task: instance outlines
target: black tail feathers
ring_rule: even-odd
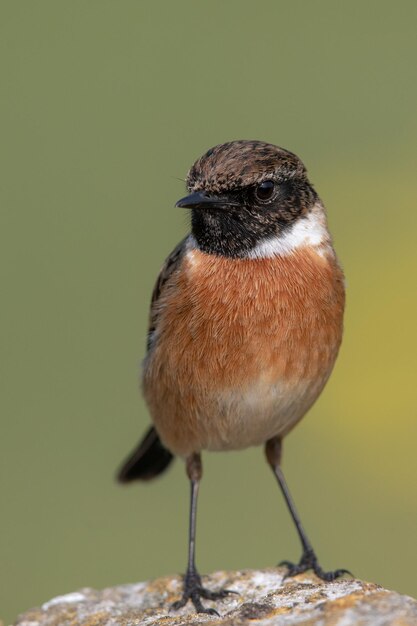
[[[127,459],[122,466],[118,473],[117,478],[119,482],[126,483],[135,480],[141,480],[146,481],[154,478],[165,471],[172,461],[174,457],[162,444],[154,427],[151,427],[146,434],[137,447]]]

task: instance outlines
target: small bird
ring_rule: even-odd
[[[172,605],[176,610],[191,600],[198,613],[218,614],[214,609],[205,607],[201,599],[218,600],[233,592],[223,589],[215,592],[204,588],[195,563],[196,507],[202,469],[201,452],[235,450],[264,444],[266,457],[278,482],[302,544],[302,556],[298,563],[283,561],[289,577],[311,569],[323,580],[330,581],[348,572],[345,568],[324,572],[301,523],[281,468],[282,440],[311,407],[321,392],[334,366],[342,336],[345,295],[343,274],[334,251],[323,204],[307,177],[306,168],[296,155],[282,148],[260,141],[239,140],[215,146],[196,161],[187,175],[188,195],[177,202],[175,206],[191,210],[191,231],[170,254],[160,272],[152,296],[146,354],[143,365],[143,392],[154,424],[118,472],[120,482],[152,479],[166,470],[176,455],[184,460],[191,488],[188,565],[184,580],[182,598]]]

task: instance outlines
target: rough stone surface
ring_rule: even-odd
[[[215,607],[221,616],[197,615],[191,603],[177,612],[170,610],[170,605],[181,595],[181,577],[167,577],[148,582],[124,585],[99,591],[88,588],[52,599],[41,607],[30,610],[19,617],[15,626],[177,626],[209,623],[213,625],[232,626],[251,624],[262,626],[287,625],[317,626],[417,626],[417,601],[374,584],[348,578],[326,583],[311,575],[304,575],[288,580],[283,579],[284,570],[271,569],[259,571],[217,572],[203,579],[204,585],[213,590],[225,587],[238,592],[216,603],[204,601],[206,607]]]

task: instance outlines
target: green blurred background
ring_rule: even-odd
[[[144,349],[150,292],[163,259],[187,230],[187,215],[172,206],[184,193],[183,179],[191,163],[211,145],[238,138],[256,138],[279,144],[301,155],[327,207],[335,244],[347,276],[347,306],[344,342],[337,367],[321,399],[287,441],[284,459],[286,474],[306,526],[325,568],[348,567],[358,576],[417,596],[416,406],[417,230],[416,136],[417,132],[416,41],[417,3],[413,1],[220,2],[58,1],[3,0],[0,5],[1,122],[0,169],[1,223],[1,456],[0,615],[6,623],[28,607],[83,586],[101,587],[183,571],[185,564],[189,489],[181,462],[156,483],[122,488],[114,482],[114,471],[150,422],[136,382]],[[257,568],[301,555],[297,538],[260,448],[226,455],[207,455],[199,510],[198,561],[202,573],[221,568]]]

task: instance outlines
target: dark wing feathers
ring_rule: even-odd
[[[158,314],[158,310],[157,303],[160,297],[166,283],[175,270],[179,268],[185,252],[188,235],[179,243],[167,258],[160,271],[154,287],[151,299],[150,315],[147,340],[147,350],[149,351],[152,345],[152,341],[157,324]]]
[[[149,480],[164,472],[174,458],[170,451],[163,446],[154,427],[152,426],[119,470],[117,477],[120,482],[124,483],[136,480]],[[163,291],[164,286],[171,275],[180,265],[185,252],[187,237],[179,243],[166,260],[159,274],[152,294],[147,343],[147,351],[151,349],[158,318],[158,310],[157,303]]]

